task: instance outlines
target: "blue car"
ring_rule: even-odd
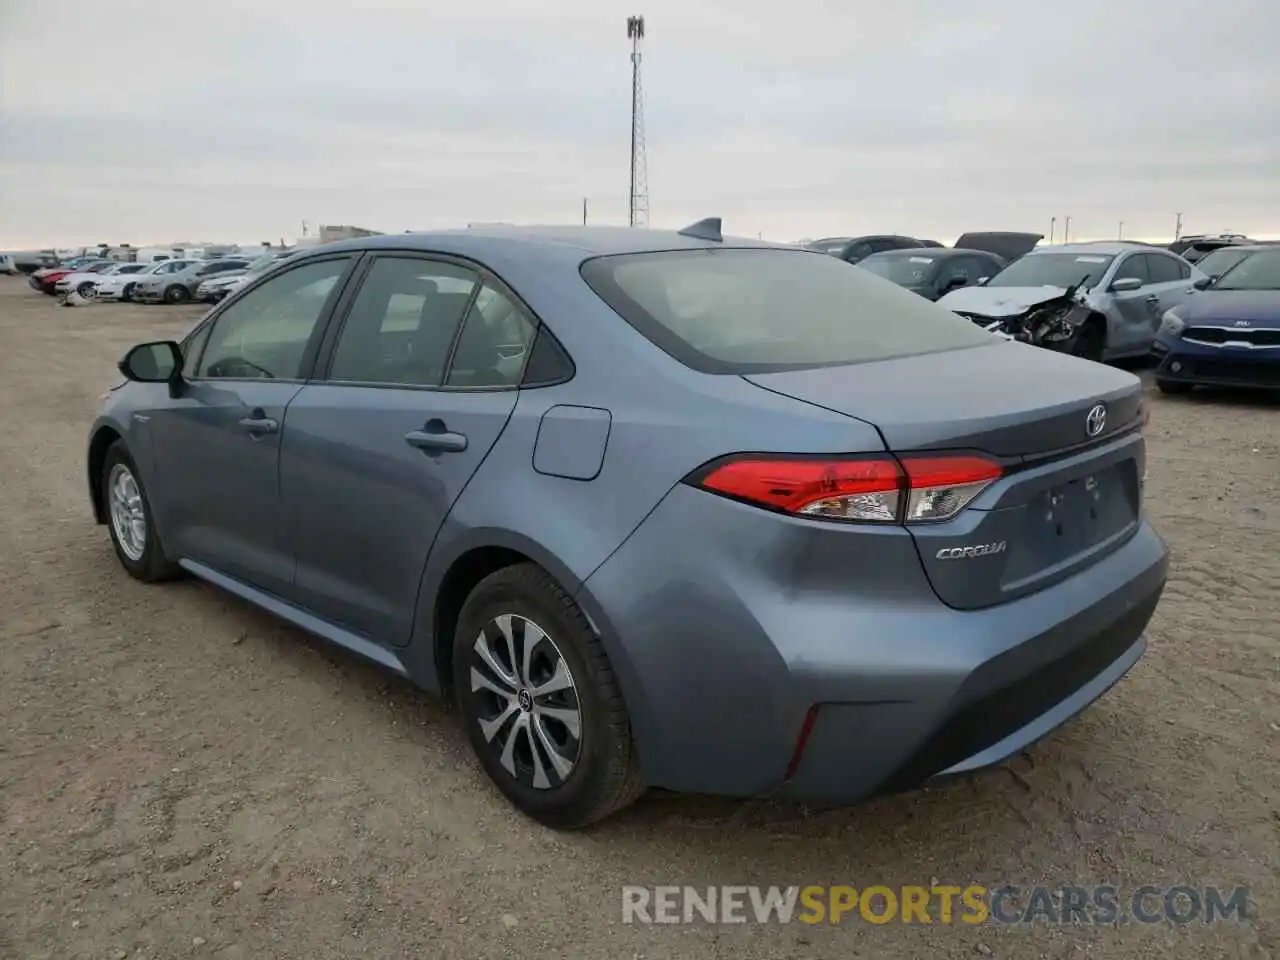
[[[87,494],[124,570],[147,583],[189,573],[454,701],[481,766],[518,809],[555,828],[579,827],[625,806],[645,788],[839,803],[985,767],[1018,752],[1083,710],[1134,666],[1166,579],[1167,549],[1142,512],[1145,414],[1140,380],[1129,372],[1005,340],[886,280],[818,252],[724,237],[715,219],[675,232],[612,228],[486,228],[346,240],[300,253],[258,275],[212,310],[181,342],[146,342],[130,350],[87,440]]]
[[[1249,248],[1247,255],[1200,292],[1165,313],[1151,350],[1158,361],[1155,377],[1158,388],[1167,393],[1186,393],[1198,386],[1280,390],[1280,246],[1261,245]]]

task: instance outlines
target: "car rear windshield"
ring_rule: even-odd
[[[703,372],[740,374],[852,364],[1000,343],[993,336],[948,310],[861,269],[825,255],[789,250],[729,248],[604,256],[584,262],[581,274],[594,291],[648,340],[686,365]]]

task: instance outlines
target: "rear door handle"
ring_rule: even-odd
[[[451,452],[464,452],[469,444],[466,436],[460,433],[449,431],[443,421],[436,417],[427,422],[422,430],[414,430],[406,434],[404,439],[409,445],[428,453]]]
[[[1150,295],[1145,298],[1147,302],[1151,303],[1155,303],[1159,302],[1159,297],[1155,295]]]

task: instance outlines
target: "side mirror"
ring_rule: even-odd
[[[944,290],[948,291],[968,285],[968,279],[964,276],[953,276],[948,278],[944,285]]]
[[[976,281],[976,285],[980,286],[984,286],[988,283],[991,278],[986,276],[980,278]]]
[[[1215,284],[1219,278],[1219,275],[1213,275],[1204,278],[1198,279],[1193,283],[1193,288],[1202,291],[1207,289]]]
[[[1144,285],[1142,280],[1138,278],[1130,277],[1116,280],[1111,284],[1110,290],[1117,293],[1134,291],[1139,289]]]
[[[172,341],[158,341],[138,345],[129,350],[117,365],[122,375],[130,381],[145,383],[169,383],[172,395],[176,395],[175,388],[181,381],[183,358],[179,344]]]

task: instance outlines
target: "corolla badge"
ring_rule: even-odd
[[[1105,430],[1107,415],[1105,406],[1101,404],[1097,404],[1088,411],[1085,421],[1086,433],[1091,438],[1099,436]]]
[[[1007,542],[1002,540],[995,542],[984,544],[961,547],[944,548],[937,551],[935,555],[936,559],[941,560],[969,559],[1003,553],[1007,550]]]

